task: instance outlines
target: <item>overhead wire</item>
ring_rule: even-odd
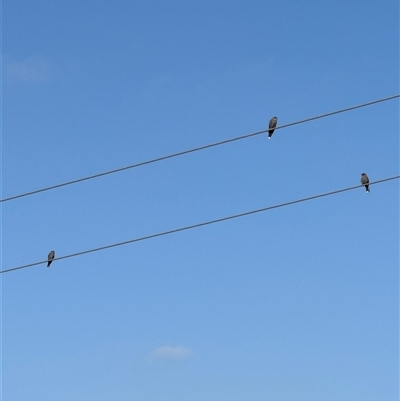
[[[90,253],[96,252],[107,249],[125,245],[154,238],[168,235],[197,228],[222,222],[267,211],[284,207],[308,201],[349,191],[356,189],[360,189],[363,185],[358,185],[307,197],[266,207],[245,212],[199,223],[174,229],[161,232],[116,243],[82,251],[55,258],[52,262],[59,260],[75,257]],[[47,263],[47,259],[37,262],[15,267],[0,271],[1,274],[23,269],[45,263]],[[369,186],[382,183],[400,178],[400,175],[369,182]]]
[[[1,199],[0,203],[2,203],[43,192],[70,185],[89,180],[131,169],[165,160],[200,151],[225,144],[259,135],[268,132],[268,127],[267,129],[224,140],[168,155],[129,165],[88,176],[65,182],[46,187],[12,196]],[[274,129],[277,130],[308,122],[337,114],[342,113],[364,107],[387,101],[400,97],[400,94],[399,94],[349,107],[308,118],[279,126]]]

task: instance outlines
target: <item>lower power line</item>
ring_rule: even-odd
[[[329,192],[279,204],[258,209],[233,215],[212,220],[187,226],[146,236],[133,239],[113,244],[87,250],[55,258],[54,261],[70,258],[107,249],[150,239],[167,235],[200,227],[238,218],[262,212],[312,200],[356,189],[360,189],[360,185],[350,187]],[[44,263],[47,263],[47,260],[37,262],[0,271],[1,274],[23,269]],[[400,175],[395,176],[379,180],[369,183],[369,185],[377,184],[393,180],[399,179]]]

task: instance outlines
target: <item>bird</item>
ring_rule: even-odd
[[[53,249],[48,255],[48,262],[47,266],[48,268],[54,259],[55,257],[55,252]]]
[[[362,173],[361,176],[361,183],[364,187],[365,185],[366,193],[369,193],[370,192],[369,187],[369,179],[366,173]]]
[[[271,119],[269,123],[268,135],[268,139],[270,139],[272,136],[276,127],[277,123],[277,118],[276,116],[272,118]]]

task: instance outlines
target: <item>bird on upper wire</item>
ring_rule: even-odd
[[[269,125],[268,134],[268,138],[269,140],[272,136],[277,125],[277,117],[275,116],[270,120]]]
[[[48,262],[47,266],[48,268],[54,259],[55,257],[55,252],[53,249],[48,255]]]
[[[369,187],[369,179],[366,173],[362,173],[361,176],[361,183],[364,187],[365,185],[366,193],[369,193],[370,192]]]

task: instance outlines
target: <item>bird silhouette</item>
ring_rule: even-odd
[[[272,117],[269,123],[268,138],[269,139],[271,138],[274,132],[275,128],[277,124],[277,117]]]
[[[48,268],[54,259],[55,257],[55,252],[53,249],[48,255],[48,262],[47,266]]]
[[[361,183],[364,187],[365,185],[366,193],[369,193],[370,192],[369,187],[369,179],[366,173],[362,173],[361,176]]]

